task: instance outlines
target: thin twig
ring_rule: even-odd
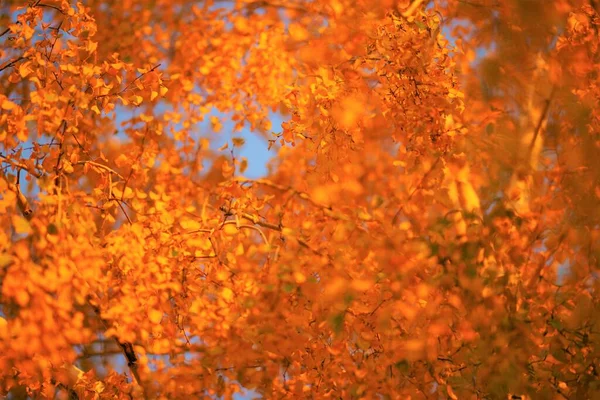
[[[55,385],[60,389],[66,391],[68,394],[68,399],[71,400],[79,400],[79,396],[75,390],[61,383],[56,381],[55,379],[51,379],[51,383]]]
[[[36,6],[42,7],[51,8],[55,10],[64,15],[66,13],[59,8],[55,6],[46,4],[38,3],[38,5]]]
[[[149,73],[152,72],[161,66],[161,64],[159,63],[146,72],[142,73],[133,80],[122,89],[122,90],[115,92],[102,95],[99,95],[95,97],[97,99],[105,97],[110,97],[120,95],[127,91],[134,83]]]
[[[10,62],[6,65],[0,68],[0,72],[12,66],[18,62],[25,59],[26,58],[21,56]]]
[[[542,126],[547,117],[550,106],[554,95],[556,90],[556,86],[553,86],[552,90],[548,98],[545,102],[544,107],[541,114],[538,122],[535,129],[533,138],[529,146],[529,155],[531,155],[535,146],[536,141],[539,134]]]
[[[305,13],[318,15],[328,17],[331,15],[323,11],[315,10],[310,10],[300,5],[280,4],[274,3],[267,1],[262,1],[257,1],[245,4],[240,8],[235,11],[240,11],[244,9],[249,9],[251,10],[261,8],[268,8],[266,7],[288,10]]]
[[[460,3],[471,6],[475,7],[488,8],[498,7],[499,5],[499,3],[494,3],[489,5],[471,2],[472,1],[460,0],[456,0]]]
[[[291,187],[286,187],[278,184],[266,179],[257,179],[253,180],[248,178],[242,177],[232,179],[240,184],[249,183],[254,183],[266,186],[284,192],[289,191],[296,195],[300,198],[307,201],[313,205],[324,210],[329,216],[336,217],[330,213],[333,211],[332,206],[319,203],[315,201],[306,193],[295,189]]]
[[[122,204],[124,201],[112,196],[109,200],[115,201],[125,216],[129,224],[132,225],[133,223],[132,221],[125,210]]]
[[[42,174],[38,172],[33,168],[31,168],[24,164],[19,162],[14,161],[0,154],[0,158],[6,160],[5,163],[9,164],[13,167],[27,172],[31,175],[37,178],[41,178]]]
[[[263,368],[263,366],[261,365],[251,365],[247,366],[243,366],[237,367],[233,366],[229,367],[216,368],[215,371],[226,371],[238,369],[244,369],[259,368]]]
[[[281,232],[282,226],[267,222],[261,221],[259,215],[253,215],[243,212],[236,214],[240,217],[252,222],[256,225],[269,229]],[[227,208],[223,206],[219,209],[227,214],[225,215],[234,215],[226,209]]]
[[[50,61],[50,59],[54,50],[56,44],[60,36],[60,28],[61,28],[64,21],[61,21],[56,29],[56,36],[52,44],[49,52],[46,58]],[[59,82],[55,72],[53,71],[54,74],[58,83],[62,90],[62,84]]]
[[[120,348],[127,361],[127,364],[131,372],[134,377],[137,384],[141,387],[144,394],[144,398],[148,398],[145,393],[145,389],[142,385],[142,381],[139,373],[138,362],[139,361],[132,344],[128,342],[124,342],[120,341],[116,336],[114,339],[117,344]],[[100,308],[92,303],[90,298],[88,302],[100,320],[106,327],[110,324],[101,316]]]
[[[30,220],[32,217],[33,211],[29,204],[28,200],[22,193],[18,185],[9,181],[2,169],[0,169],[0,177],[4,179],[8,186],[9,190],[13,191],[16,195],[17,199],[17,204],[22,214],[26,219]]]
[[[410,201],[415,194],[420,190],[421,190],[423,185],[425,181],[433,171],[441,159],[440,155],[426,173],[424,174],[419,183],[412,192],[411,192],[406,200],[400,207],[395,214],[391,222],[393,227],[396,223],[398,218],[403,209],[406,202]]]
[[[232,224],[236,224],[239,229],[243,228],[255,230],[260,234],[265,243],[265,244],[269,245],[269,242],[264,233],[258,228],[254,226],[250,225],[237,225],[236,221],[232,220],[224,221],[223,225]]]
[[[80,165],[89,164],[96,167],[100,169],[106,170],[106,171],[114,174],[120,178],[123,179],[125,178],[120,174],[114,170],[109,167],[99,163],[92,161],[87,160],[85,161],[80,161],[75,163],[75,165]]]

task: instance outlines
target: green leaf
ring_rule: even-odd
[[[427,28],[427,26],[420,21],[416,20],[414,20],[416,26],[417,24],[417,27],[421,30],[426,30]]]
[[[438,243],[430,243],[429,247],[430,247],[431,254],[429,255],[434,256],[435,256],[439,254],[439,249],[440,247]]]
[[[53,223],[49,223],[51,224],[48,224],[47,229],[48,234],[53,235],[54,235],[58,234],[58,230],[57,226]]]
[[[344,301],[346,305],[349,305],[354,299],[354,297],[352,293],[346,293],[344,297]]]
[[[550,326],[551,326],[557,330],[559,330],[559,331],[563,329],[561,322],[555,319],[552,319],[548,322]]]
[[[336,314],[331,320],[332,330],[333,328],[334,333],[338,334],[340,333],[342,329],[344,324],[345,312],[343,312]]]
[[[283,285],[283,288],[284,292],[288,293],[292,293],[295,289],[295,285],[292,285],[294,284],[288,282]]]
[[[399,361],[394,364],[395,368],[399,370],[402,373],[406,373],[408,372],[410,367],[410,363],[406,360],[402,360],[400,361]]]

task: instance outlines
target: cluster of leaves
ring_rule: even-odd
[[[595,398],[600,396],[600,306],[598,301],[600,242],[600,116],[598,110],[600,95],[600,5],[594,0],[435,0],[235,0],[230,2],[177,0],[5,0],[0,22],[0,394],[12,397],[87,399],[225,397],[247,390],[266,398]],[[268,175],[257,180],[243,177],[250,161],[235,155],[245,140],[237,137],[229,154],[210,145],[222,134],[225,114],[236,132],[245,129],[263,138],[273,154]],[[273,134],[270,117],[274,111],[285,117],[281,132]]]

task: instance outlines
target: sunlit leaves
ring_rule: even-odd
[[[296,23],[292,23],[289,27],[289,33],[291,38],[296,41],[303,41],[307,40],[310,36],[310,34],[306,28],[300,24]]]
[[[27,234],[31,233],[31,227],[29,223],[26,219],[19,215],[13,215],[12,220],[13,226],[17,234]]]
[[[361,3],[342,0],[298,3],[246,2],[206,5],[182,1],[123,1],[35,3],[11,10],[4,20],[0,92],[0,282],[0,353],[0,388],[11,395],[52,396],[55,386],[61,396],[143,398],[159,393],[166,398],[231,396],[243,386],[266,398],[368,398],[438,396],[451,398],[525,396],[533,398],[596,397],[597,332],[598,184],[600,167],[597,154],[597,10],[556,1],[547,6],[507,0],[491,4],[410,1]],[[266,138],[270,153],[269,176],[250,180],[259,164],[251,134]]]

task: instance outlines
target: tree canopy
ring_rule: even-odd
[[[600,217],[600,2],[593,0],[81,0],[5,0],[0,8],[0,393],[10,398],[109,399],[231,398],[238,393],[265,398],[406,399],[599,399],[600,315],[599,303]],[[257,137],[270,154],[267,175],[251,178],[248,171],[266,161],[243,152],[248,137]],[[226,136],[226,146],[213,145]]]

